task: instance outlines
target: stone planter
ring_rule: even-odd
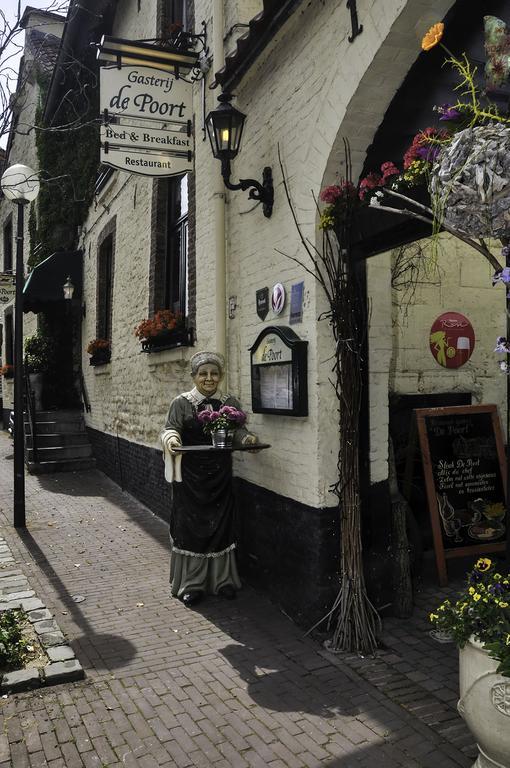
[[[443,217],[451,226],[474,237],[490,237],[499,238],[507,236],[510,229],[510,129],[499,122],[465,129],[455,134],[450,144],[443,148],[433,169],[431,179],[431,196],[433,204],[439,212],[439,220]]]
[[[478,640],[473,637],[459,653],[459,673],[460,699],[458,703],[458,710],[475,738],[479,749],[479,755],[472,768],[508,768],[510,764],[510,679],[495,672],[498,662],[490,658]]]

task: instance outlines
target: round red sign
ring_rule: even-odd
[[[459,368],[468,361],[473,352],[475,344],[475,337],[474,330],[469,320],[462,314],[455,312],[446,312],[437,318],[431,327],[430,336],[430,348],[433,356],[440,365],[447,368]]]

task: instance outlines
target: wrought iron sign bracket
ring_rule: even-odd
[[[347,7],[350,11],[351,17],[352,35],[348,37],[348,40],[351,44],[355,39],[356,37],[362,33],[363,29],[363,25],[360,25],[358,21],[357,6],[357,0],[347,0]]]
[[[169,36],[142,40],[128,40],[103,36],[100,43],[92,43],[97,49],[97,56],[101,63],[113,64],[120,68],[125,64],[154,67],[173,72],[176,78],[193,83],[204,78],[203,60],[208,54],[206,21],[202,21],[202,33],[194,34],[178,29]]]
[[[254,179],[240,179],[239,183],[235,184],[230,181],[231,169],[229,160],[222,160],[221,169],[222,175],[226,188],[233,191],[240,190],[244,191],[249,190],[248,198],[262,203],[264,216],[270,218],[272,213],[274,198],[274,193],[272,171],[270,167],[263,168],[263,179],[262,184]]]

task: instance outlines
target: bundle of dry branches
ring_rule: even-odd
[[[377,647],[377,637],[380,621],[377,613],[368,597],[364,580],[362,556],[359,442],[359,422],[362,404],[363,388],[362,368],[364,364],[367,330],[367,317],[361,266],[354,263],[350,254],[350,230],[355,201],[345,207],[344,215],[338,219],[333,230],[324,231],[322,248],[318,249],[304,237],[293,206],[281,157],[280,162],[286,195],[299,236],[308,258],[308,264],[290,256],[319,282],[325,293],[329,306],[319,319],[327,320],[332,330],[335,345],[332,381],[338,402],[339,448],[337,462],[338,476],[330,490],[338,497],[340,522],[340,580],[338,593],[332,609],[309,632],[326,622],[333,633],[326,646],[331,650],[364,653],[373,653]],[[347,176],[346,181],[350,181],[350,153],[346,143],[345,147]]]

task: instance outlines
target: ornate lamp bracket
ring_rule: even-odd
[[[222,176],[226,187],[232,191],[241,190],[245,191],[249,190],[248,198],[262,203],[263,211],[265,217],[270,218],[272,213],[274,198],[272,171],[271,167],[264,167],[262,184],[254,179],[240,179],[237,184],[230,182],[231,170],[229,160],[222,160],[221,165]]]
[[[357,0],[347,0],[347,7],[350,11],[351,17],[352,35],[348,37],[349,42],[352,43],[358,35],[362,33],[363,29],[363,25],[360,25],[358,21],[357,6]]]

